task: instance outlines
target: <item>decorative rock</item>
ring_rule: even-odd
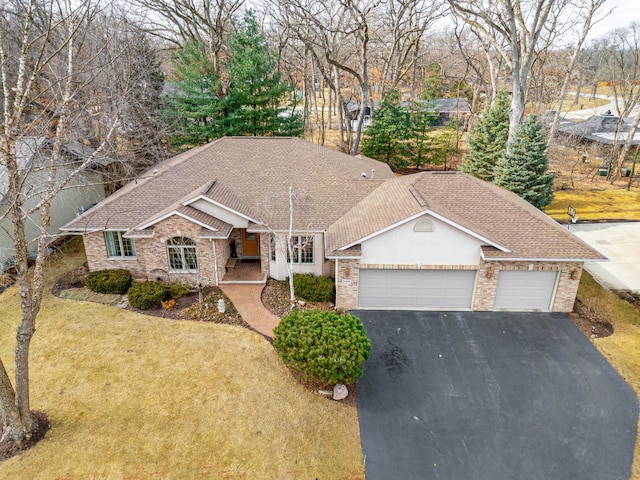
[[[341,400],[345,399],[348,395],[348,391],[346,386],[342,384],[338,384],[334,386],[333,391],[333,397],[331,397],[335,400]]]

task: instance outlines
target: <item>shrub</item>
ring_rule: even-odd
[[[165,296],[167,288],[164,283],[153,281],[146,281],[136,284],[131,287],[128,292],[128,301],[131,306],[144,310],[161,305],[161,303]]]
[[[364,362],[370,357],[370,342],[365,333],[364,327],[359,319],[349,314],[340,315],[332,311],[309,310],[302,312],[295,310],[281,320],[280,324],[274,330],[274,347],[286,364],[296,370],[330,384],[342,383],[347,384],[355,383],[362,374]]]
[[[296,274],[293,275],[294,283],[295,295],[300,298],[313,302],[332,302],[334,298],[334,283],[332,279],[328,277],[317,276],[312,274]]]
[[[169,293],[172,299],[176,300],[183,296],[188,294],[190,291],[189,287],[184,284],[180,282],[173,282],[168,286]]]
[[[122,269],[109,269],[91,272],[85,276],[85,285],[91,290],[98,293],[115,294],[123,294],[127,292],[131,286],[132,282],[131,274],[128,270]]]

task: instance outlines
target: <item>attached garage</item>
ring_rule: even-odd
[[[500,271],[493,310],[532,311],[551,311],[557,280],[557,271]]]
[[[472,308],[473,296],[477,272],[476,270],[401,270],[379,269],[361,269],[359,273],[358,298],[358,308],[434,310],[468,310]]]

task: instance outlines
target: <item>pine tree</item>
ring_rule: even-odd
[[[413,101],[410,112],[412,149],[411,155],[414,166],[417,170],[424,164],[428,162],[434,163],[434,150],[437,150],[437,146],[434,146],[434,142],[430,135],[437,117],[437,113],[433,111],[432,105],[430,101]]]
[[[520,125],[513,141],[508,143],[506,150],[497,165],[495,175],[494,183],[515,193],[533,205],[542,210],[553,200],[553,188],[554,174],[548,171],[547,143],[545,137],[543,127],[536,115],[529,115]]]
[[[174,73],[174,81],[169,84],[170,93],[167,98],[167,107],[165,111],[165,117],[174,129],[172,143],[179,145],[197,145],[206,143],[223,135],[219,125],[219,120],[222,114],[222,105],[220,99],[222,92],[222,85],[213,64],[207,55],[205,45],[197,42],[190,42],[178,51],[173,61]]]
[[[410,116],[407,108],[403,108],[400,103],[400,96],[397,90],[391,90],[385,96],[379,108],[375,113],[372,124],[366,129],[362,144],[362,151],[364,155],[385,162],[392,167],[403,167],[407,165],[407,159],[411,153],[408,141],[411,137],[411,127]]]
[[[505,150],[508,138],[509,124],[509,112],[510,102],[507,92],[501,91],[497,93],[495,105],[486,107],[482,117],[476,123],[469,135],[468,146],[468,151],[463,160],[461,170],[480,179],[491,182],[494,178],[495,166]]]
[[[289,90],[287,83],[282,81],[274,55],[270,52],[266,38],[260,31],[258,23],[252,11],[248,9],[236,33],[232,35],[229,47],[229,57],[225,64],[229,83],[227,95],[223,101],[225,112],[223,123],[223,129],[226,135],[282,135],[301,134],[303,125],[300,115],[288,112],[280,106]]]

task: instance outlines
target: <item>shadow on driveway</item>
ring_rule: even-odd
[[[529,313],[354,311],[361,318],[372,344],[371,357],[365,366],[365,374],[357,386],[359,417],[367,480],[410,479],[443,479],[620,480],[629,478],[636,435],[639,401],[632,390],[564,314]]]

